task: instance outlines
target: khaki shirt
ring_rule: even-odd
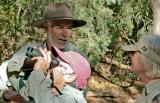
[[[150,83],[146,84],[143,90],[142,96],[136,100],[136,103],[160,103],[160,80],[156,80],[152,81]],[[152,102],[153,100],[158,101],[156,102]]]

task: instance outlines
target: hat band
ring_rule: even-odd
[[[144,46],[140,48],[139,47],[139,51],[143,54],[149,58],[153,61],[159,64],[160,64],[160,56],[158,55],[150,49]]]
[[[65,17],[55,17],[43,18],[46,19],[50,20],[53,19],[73,19],[73,17],[69,17],[63,16]]]

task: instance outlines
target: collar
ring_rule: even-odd
[[[43,43],[43,48],[47,48],[47,50],[51,50],[51,46],[48,44],[47,40],[44,40]]]
[[[158,80],[153,80],[147,84],[145,85],[144,90],[145,95],[149,94],[151,92],[157,88],[160,87],[160,79],[156,79]]]

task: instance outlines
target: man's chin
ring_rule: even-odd
[[[54,45],[55,46],[59,49],[63,49],[67,46],[68,42],[60,42],[56,43],[53,43]]]
[[[60,44],[56,46],[56,47],[60,49],[64,49],[66,46],[66,44]]]

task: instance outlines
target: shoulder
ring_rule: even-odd
[[[39,47],[44,45],[45,41],[33,41],[31,42],[26,44],[25,46],[32,46]]]
[[[34,41],[27,43],[23,45],[22,44],[19,50],[24,50],[28,48],[29,47],[38,47],[43,46],[44,42],[45,41]]]

